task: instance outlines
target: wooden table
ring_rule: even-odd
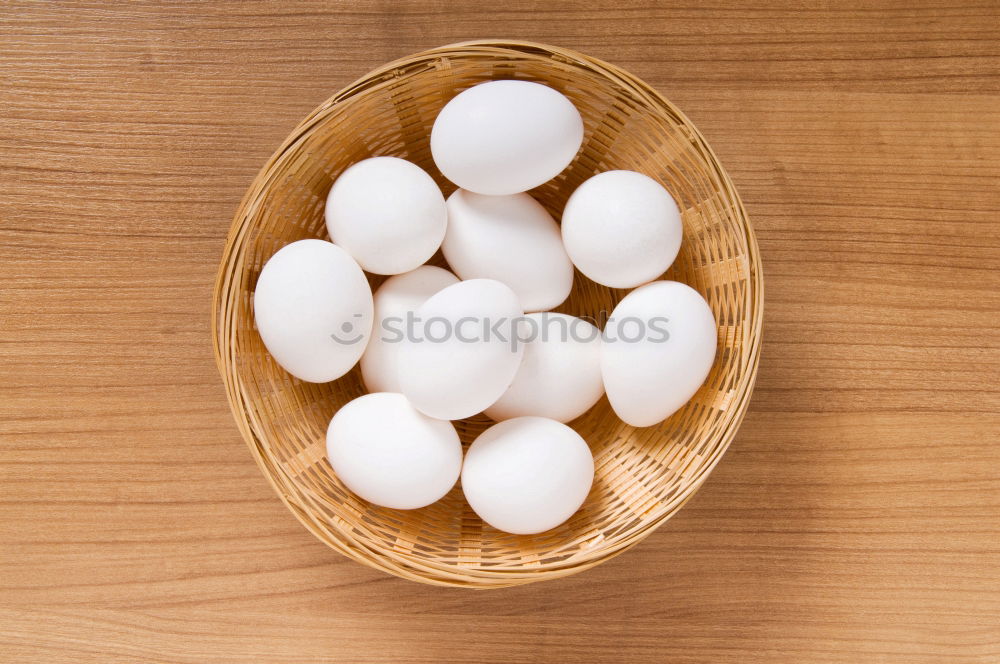
[[[634,7],[620,1],[555,4],[505,0],[487,14],[478,3],[0,3],[0,662],[282,662],[359,661],[574,662],[1000,662],[1000,27],[1000,7],[990,1],[964,5],[789,2],[753,10],[729,1]],[[711,142],[739,188],[759,236],[766,280],[765,340],[757,390],[745,423],[730,451],[694,501],[636,549],[588,573],[559,581],[491,593],[440,589],[408,583],[349,562],[313,539],[282,506],[252,461],[232,422],[214,363],[209,328],[212,285],[231,215],[258,169],[298,120],[339,88],[383,62],[433,45],[499,35],[576,48],[634,71],[684,109]]]

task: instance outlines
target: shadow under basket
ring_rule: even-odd
[[[756,375],[761,340],[762,278],[757,243],[734,185],[699,132],[678,109],[641,81],[614,66],[565,49],[523,42],[482,41],[436,48],[385,65],[336,94],[304,120],[265,165],[243,199],[230,231],[215,290],[213,329],[216,356],[236,422],[259,465],[289,509],[317,538],[348,557],[400,577],[429,584],[485,588],[509,586],[561,577],[590,568],[634,546],[675,513],[692,496],[727,449],[745,413]],[[485,525],[471,510],[457,485],[445,498],[420,510],[402,511],[372,506],[345,489],[325,460],[325,432],[332,415],[344,404],[365,393],[358,368],[330,384],[308,384],[289,375],[269,356],[254,326],[252,294],[262,266],[281,246],[305,238],[325,238],[324,201],[334,179],[349,165],[368,157],[390,155],[414,161],[434,177],[447,196],[455,189],[436,169],[429,149],[430,130],[440,109],[461,90],[495,78],[539,81],[565,94],[578,108],[586,125],[583,146],[572,163],[557,178],[530,192],[558,219],[570,193],[591,175],[613,169],[635,170],[655,178],[673,194],[682,211],[684,238],[679,256],[664,277],[687,283],[705,296],[718,322],[719,348],[709,377],[688,405],[659,425],[640,429],[623,424],[605,399],[570,424],[592,448],[597,473],[585,505],[564,525],[534,536],[509,535]],[[602,320],[627,292],[597,285],[577,272],[571,297],[556,311]],[[493,422],[481,415],[454,423],[466,446]],[[385,278],[369,276],[373,290]],[[430,262],[445,266],[439,254]]]

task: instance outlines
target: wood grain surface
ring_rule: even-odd
[[[999,662],[1000,647],[1000,7],[995,3],[741,3],[506,2],[366,2],[0,3],[0,662],[845,662]],[[765,272],[765,339],[758,386],[746,422],[724,460],[689,506],[636,549],[592,571],[563,580],[490,593],[440,589],[408,583],[349,562],[314,540],[282,506],[252,461],[230,417],[213,358],[209,331],[212,284],[232,213],[258,169],[298,120],[339,88],[385,61],[431,46],[484,36],[529,39],[575,48],[628,68],[682,107],[714,146],[746,202],[760,240]]]

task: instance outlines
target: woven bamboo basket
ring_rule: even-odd
[[[573,51],[539,44],[508,41],[478,41],[433,49],[384,65],[336,94],[306,118],[264,166],[242,201],[230,231],[215,291],[213,330],[217,360],[236,422],[260,467],[290,510],[319,540],[355,560],[406,579],[438,585],[496,588],[560,577],[588,569],[632,547],[679,510],[702,483],[728,447],[745,413],[756,375],[761,338],[762,278],[757,245],[737,191],[702,136],[681,112],[650,87],[621,69]],[[585,120],[583,149],[562,175],[531,192],[557,219],[572,190],[593,174],[612,169],[634,169],[657,179],[671,191],[682,209],[684,237],[680,255],[665,277],[687,283],[706,296],[719,324],[719,346],[714,366],[704,386],[684,408],[659,426],[637,429],[620,422],[605,399],[571,424],[592,447],[597,471],[592,490],[581,510],[562,526],[537,536],[514,536],[489,528],[469,509],[459,486],[438,502],[420,510],[400,511],[369,505],[344,488],[325,460],[325,430],[337,409],[365,392],[358,369],[330,384],[308,384],[286,374],[268,355],[254,326],[252,295],[262,264],[283,245],[308,237],[326,238],[323,202],[334,179],[349,165],[368,156],[389,155],[410,159],[433,175],[446,195],[455,189],[436,169],[429,152],[430,127],[442,106],[464,88],[492,79],[519,79],[543,82],[571,98]],[[573,293],[558,311],[601,319],[628,292],[599,286],[576,273]],[[455,423],[465,445],[493,422],[481,415]],[[439,254],[430,262],[446,266]],[[371,276],[373,290],[383,280]]]

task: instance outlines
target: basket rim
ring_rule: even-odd
[[[562,577],[589,569],[630,549],[666,522],[699,490],[727,450],[745,417],[757,376],[762,342],[764,285],[759,245],[739,193],[711,146],[686,115],[647,83],[615,65],[570,49],[530,41],[495,39],[482,39],[447,44],[398,58],[368,72],[329,97],[300,122],[259,170],[237,208],[227,236],[214,286],[211,327],[214,352],[234,421],[257,464],[280,499],[305,528],[326,545],[367,566],[424,584],[481,588],[503,587]],[[748,267],[747,300],[749,352],[735,391],[738,398],[728,409],[728,417],[720,423],[721,433],[708,461],[673,500],[646,514],[648,519],[615,544],[600,548],[600,555],[578,560],[571,558],[531,567],[465,567],[410,557],[385,549],[373,550],[354,538],[349,530],[331,522],[323,529],[302,504],[293,502],[292,496],[300,497],[293,480],[266,455],[245,407],[246,390],[235,368],[232,344],[227,334],[226,301],[247,223],[270,182],[269,174],[322,117],[339,103],[379,85],[396,70],[416,62],[472,49],[480,50],[483,55],[511,53],[543,55],[591,69],[641,97],[648,104],[674,117],[690,131],[691,137],[707,154],[707,160],[741,223]]]

